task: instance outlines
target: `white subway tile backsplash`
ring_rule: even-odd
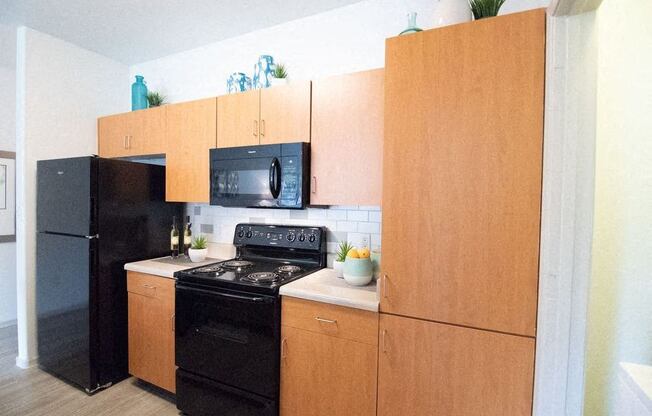
[[[188,204],[187,213],[191,215],[194,230],[203,231],[209,241],[215,243],[232,244],[236,225],[240,223],[252,222],[302,226],[322,226],[327,228],[327,248],[329,264],[331,264],[340,241],[348,241],[358,247],[369,246],[373,249],[380,249],[381,212],[379,207],[371,206],[351,206],[311,207],[304,210],[231,208],[206,205],[198,205]]]
[[[347,213],[347,220],[350,221],[368,221],[368,211],[352,210],[348,210]]]
[[[336,229],[337,231],[350,232],[356,232],[358,223],[357,222],[343,221],[339,221],[338,220]]]
[[[380,233],[380,223],[372,222],[359,222],[358,225],[358,232],[369,233]]]

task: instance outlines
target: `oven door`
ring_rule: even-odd
[[[185,284],[177,283],[176,290],[176,365],[183,370],[200,375],[231,386],[271,398],[277,398],[279,390],[280,342],[280,302],[277,297],[242,293],[213,288],[207,289]]]

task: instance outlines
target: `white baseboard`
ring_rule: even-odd
[[[27,369],[36,366],[38,362],[37,358],[28,359],[17,355],[16,360],[16,366],[22,369]]]
[[[16,326],[17,324],[17,320],[15,319],[11,320],[5,321],[0,322],[0,329],[12,326]]]

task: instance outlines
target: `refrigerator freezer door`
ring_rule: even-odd
[[[37,233],[37,260],[36,303],[38,326],[38,344],[39,364],[48,371],[89,391],[97,387],[96,373],[93,369],[94,340],[96,336],[93,332],[94,311],[88,306],[93,304],[93,268],[95,252],[95,241],[80,237]]]
[[[58,233],[71,235],[86,236],[95,234],[93,213],[96,209],[96,199],[93,194],[95,189],[95,160],[90,157],[40,161],[37,162],[37,231],[42,232]]]

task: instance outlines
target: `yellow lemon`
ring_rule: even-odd
[[[351,248],[353,249],[350,249],[347,255],[347,257],[356,258],[360,258],[359,254],[356,248]]]
[[[370,251],[368,247],[363,248],[358,250],[357,249],[359,258],[369,258],[370,256]]]

